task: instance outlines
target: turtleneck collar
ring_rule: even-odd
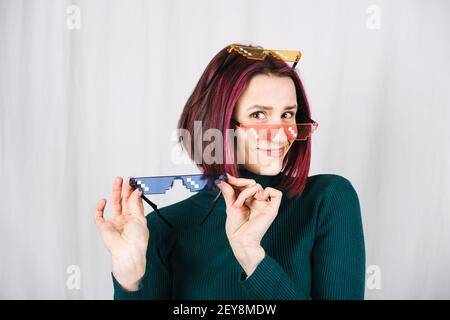
[[[278,177],[278,175],[274,176],[264,175],[254,173],[245,169],[240,169],[238,170],[239,176],[240,178],[253,179],[263,187],[274,186],[276,181]]]

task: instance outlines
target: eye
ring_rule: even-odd
[[[258,112],[255,112],[249,115],[251,116],[249,117],[260,120],[264,119],[265,115],[264,112],[260,111],[256,111]]]
[[[290,119],[294,117],[295,117],[295,113],[293,112],[285,112],[282,117],[285,119]]]

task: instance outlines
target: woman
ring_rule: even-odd
[[[189,198],[161,209],[161,214],[170,222],[169,226],[152,213],[145,217],[139,190],[134,190],[126,183],[122,194],[122,178],[118,177],[113,185],[112,218],[108,222],[102,217],[107,200],[101,199],[96,208],[95,220],[105,244],[112,256],[112,274],[115,299],[363,299],[365,283],[365,251],[359,199],[349,180],[337,175],[323,174],[308,177],[311,149],[311,139],[299,140],[291,137],[301,132],[285,130],[287,126],[297,128],[311,127],[310,110],[301,81],[295,70],[278,56],[265,53],[261,59],[248,58],[253,47],[231,45],[219,52],[207,67],[186,104],[180,118],[178,127],[192,134],[194,130],[194,121],[201,121],[203,131],[214,127],[224,133],[230,129],[236,129],[234,136],[225,135],[222,152],[225,161],[202,161],[197,163],[203,173],[228,173],[228,179],[219,183],[220,191],[201,191]],[[194,151],[196,139],[182,140],[185,148]],[[275,127],[275,133],[261,134],[261,125],[264,129]],[[198,158],[196,152],[189,151],[191,158]],[[247,48],[247,56],[238,51]],[[256,132],[241,129],[254,127]]]

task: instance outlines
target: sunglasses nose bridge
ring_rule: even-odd
[[[271,133],[271,141],[284,141],[289,140],[288,137],[287,133],[286,135],[286,130],[284,126],[282,125],[278,126],[280,127],[276,127],[272,129],[273,136]]]
[[[165,177],[158,179],[155,181],[157,186],[157,188],[160,192],[164,192],[164,194],[168,190],[172,188],[174,183],[175,177]]]

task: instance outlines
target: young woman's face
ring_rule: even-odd
[[[289,77],[284,77],[260,74],[253,77],[249,83],[247,88],[239,99],[233,112],[233,119],[242,124],[296,124],[295,118],[297,110],[297,99],[295,86],[293,80]],[[282,129],[278,130],[275,136],[271,139],[253,139],[243,130],[239,129],[236,131],[237,141],[237,147],[238,159],[245,159],[245,164],[240,164],[240,166],[254,173],[265,175],[277,175],[282,169],[283,160],[287,154],[292,144]]]

